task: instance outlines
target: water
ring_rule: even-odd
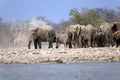
[[[66,64],[58,64],[48,63],[32,64],[0,64],[0,80],[120,80],[120,62],[111,62],[113,63],[105,62],[88,62],[86,63],[80,63],[74,64],[70,63]]]

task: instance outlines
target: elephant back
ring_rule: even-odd
[[[109,30],[111,30],[111,24],[106,22],[104,24],[103,22],[100,26],[101,30],[105,33]]]
[[[62,34],[57,37],[57,41],[61,42],[59,43],[64,43],[66,40],[67,42],[68,36],[67,34]]]
[[[67,27],[65,32],[68,33],[72,33],[76,31],[76,27],[78,26],[74,25],[69,25],[71,26]]]
[[[93,26],[89,24],[89,25],[86,26],[81,28],[81,33],[82,37],[86,38],[90,38],[92,35],[94,28]]]

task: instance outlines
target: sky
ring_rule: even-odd
[[[69,15],[70,10],[74,8],[78,8],[78,10],[81,10],[81,8],[86,7],[91,8],[89,9],[96,8],[105,8],[117,10],[117,7],[120,6],[120,0],[0,0],[0,15],[3,19],[3,21],[22,20],[21,21],[29,20],[36,17],[40,16],[47,17],[45,18],[55,23],[58,23],[62,20],[67,20],[71,17]]]

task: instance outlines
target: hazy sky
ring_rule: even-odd
[[[74,8],[78,8],[79,10],[83,7],[94,8],[102,8],[117,9],[118,6],[120,6],[120,0],[0,0],[0,15],[3,19],[5,21],[11,21],[15,19],[22,20],[22,21],[32,19],[33,17],[42,16],[46,17],[46,19],[50,20],[57,23],[58,22],[60,22],[62,20],[66,20],[70,17],[69,15],[69,11]]]

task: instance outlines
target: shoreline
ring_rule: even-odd
[[[115,62],[119,62],[120,60],[120,48],[110,47],[105,47],[103,48],[84,48],[70,49],[66,48],[66,49],[61,48],[59,49],[33,49],[17,48],[12,48],[4,49],[0,49],[0,64],[25,64],[36,63],[51,62],[55,62],[57,60],[61,60],[63,63],[72,62],[74,63],[84,61],[98,61]]]

